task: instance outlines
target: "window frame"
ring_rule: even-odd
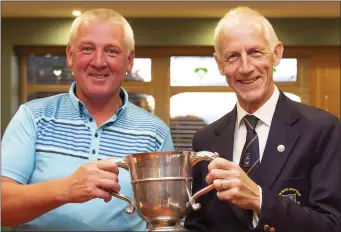
[[[129,92],[136,92],[148,94],[153,96],[155,100],[155,107],[154,114],[159,117],[169,125],[170,113],[170,98],[177,94],[187,92],[234,92],[229,86],[171,86],[170,81],[170,56],[211,56],[214,52],[213,46],[180,46],[176,47],[160,46],[137,46],[135,52],[135,56],[143,58],[146,57],[152,59],[152,78],[151,82],[124,82],[122,86]],[[65,55],[66,46],[15,46],[14,51],[19,60],[19,104],[26,102],[29,94],[37,92],[66,92],[70,89],[68,84],[49,85],[27,84],[28,56],[31,54],[41,55],[46,54],[61,55]],[[276,84],[282,91],[292,93],[300,96],[303,103],[309,103],[310,99],[306,99],[301,97],[302,87],[305,83],[303,77],[309,76],[309,60],[318,49],[314,49],[307,47],[286,47],[283,58],[297,58],[298,65],[297,78],[297,82],[276,82]]]

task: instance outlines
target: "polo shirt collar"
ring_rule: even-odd
[[[76,82],[73,82],[70,87],[69,91],[69,95],[73,104],[77,111],[80,115],[83,113],[88,114],[86,109],[86,105],[81,101],[78,99],[75,93],[76,87]],[[128,95],[127,91],[123,88],[121,86],[120,91],[120,96],[123,104],[122,105],[116,112],[115,115],[118,117],[123,114],[123,113],[126,109],[128,104]]]

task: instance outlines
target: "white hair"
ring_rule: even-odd
[[[232,23],[233,19],[247,19],[252,20],[251,22],[257,23],[261,24],[264,30],[266,39],[269,42],[270,48],[273,51],[275,47],[277,42],[279,41],[273,28],[269,21],[262,15],[258,12],[250,8],[242,6],[239,6],[239,7],[232,9],[220,20],[215,29],[214,36],[214,45],[215,51],[218,55],[219,53],[219,37],[222,32],[226,34],[228,29],[228,25]]]
[[[80,26],[86,23],[97,20],[105,20],[114,24],[117,24],[122,25],[123,29],[124,37],[125,42],[128,49],[128,54],[135,49],[134,33],[130,25],[124,17],[118,13],[110,9],[95,9],[87,11],[80,16],[75,19],[72,24],[71,27],[69,35],[69,39],[68,44],[72,47],[75,40],[77,36],[78,30]]]

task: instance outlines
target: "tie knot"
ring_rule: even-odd
[[[256,116],[252,115],[245,115],[244,117],[244,121],[245,125],[248,130],[255,130],[257,123],[259,120]]]

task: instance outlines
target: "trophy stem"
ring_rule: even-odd
[[[178,227],[159,227],[154,229],[148,230],[146,230],[151,232],[154,231],[166,231],[170,232],[174,231],[179,232],[187,232],[189,231],[184,228],[180,226]]]
[[[180,223],[179,221],[150,221],[148,225],[147,231],[172,231],[183,232],[187,231]]]
[[[162,226],[152,227],[152,226],[146,230],[151,232],[156,231],[166,231],[170,232],[174,231],[179,232],[185,232],[189,231],[187,230],[182,226],[181,227],[180,223],[174,226]]]

